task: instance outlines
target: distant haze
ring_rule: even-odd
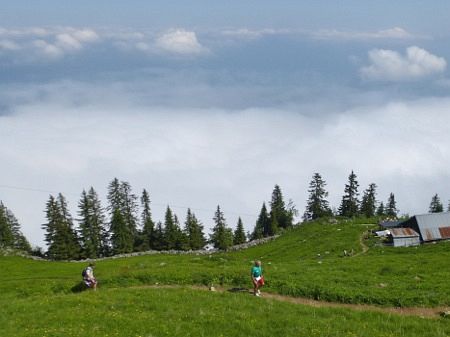
[[[156,20],[146,20],[136,8],[81,1],[79,10],[54,7],[48,12],[49,1],[43,1],[37,15],[31,15],[33,9],[19,1],[14,5],[5,5],[1,15],[0,45],[0,199],[14,212],[31,242],[42,246],[45,203],[50,192],[61,192],[67,197],[74,218],[81,191],[93,186],[99,193],[106,207],[106,187],[114,177],[130,182],[136,195],[146,188],[150,193],[154,221],[161,220],[168,204],[183,222],[189,206],[207,228],[211,228],[215,207],[220,204],[229,225],[234,228],[240,215],[247,230],[252,230],[263,201],[269,202],[274,184],[279,184],[286,200],[292,199],[302,215],[309,182],[314,172],[319,172],[326,181],[331,205],[338,207],[351,169],[357,174],[361,193],[372,181],[378,185],[378,200],[386,202],[390,192],[394,193],[401,213],[425,213],[434,194],[438,193],[446,209],[449,200],[450,134],[450,80],[448,70],[450,38],[446,20],[440,13],[448,13],[448,4],[437,2],[426,6],[411,4],[406,8],[390,3],[370,5],[372,20],[361,20],[361,11],[369,10],[353,4],[322,6],[290,1],[275,8],[270,2],[233,3],[220,17],[216,11],[222,6],[206,3],[201,7],[156,2],[141,9]],[[169,14],[174,7],[184,14]],[[340,18],[330,14],[334,10],[342,13]],[[102,12],[100,16],[90,15],[91,11]],[[210,15],[201,15],[199,11],[210,11]],[[303,20],[294,20],[295,12]]]

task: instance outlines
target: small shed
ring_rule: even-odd
[[[389,236],[392,240],[393,246],[396,247],[402,247],[415,246],[420,245],[420,235],[414,230],[410,228],[392,228],[389,230],[390,234]]]
[[[450,212],[443,212],[439,213],[431,213],[419,215],[416,215],[398,225],[403,228],[411,228],[420,234],[420,237],[423,242],[427,242],[441,240],[445,240],[450,239]]]

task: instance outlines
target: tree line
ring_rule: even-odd
[[[45,210],[47,222],[41,226],[45,232],[45,241],[48,248],[46,254],[48,258],[58,260],[96,258],[126,253],[153,250],[202,250],[209,242],[214,248],[225,250],[231,246],[244,243],[248,240],[252,240],[276,234],[279,230],[292,227],[296,211],[292,202],[285,204],[280,187],[276,185],[273,191],[269,212],[264,202],[258,220],[252,233],[245,233],[244,225],[240,216],[234,230],[228,226],[223,212],[218,204],[213,218],[214,226],[208,239],[205,234],[203,225],[188,207],[183,226],[176,215],[168,205],[163,220],[155,223],[152,217],[150,196],[145,188],[139,197],[133,193],[129,183],[114,178],[108,186],[107,198],[108,206],[104,208],[96,191],[92,187],[87,191],[83,190],[78,205],[77,217],[75,220],[69,211],[66,198],[60,193],[56,196],[50,195]]]
[[[328,193],[326,190],[326,182],[319,173],[314,173],[309,185],[308,191],[309,195],[303,217],[304,221],[314,220],[322,217],[339,216],[351,218],[363,216],[369,218],[376,217],[397,219],[399,212],[395,198],[394,193],[390,193],[386,203],[377,200],[377,185],[371,182],[364,191],[360,199],[359,184],[356,174],[352,170],[344,189],[344,195],[342,196],[341,203],[336,211],[331,208],[327,199]],[[429,208],[429,213],[444,212],[444,207],[438,195],[437,193],[432,198]],[[447,209],[450,212],[450,200]]]
[[[130,183],[115,178],[108,184],[107,199],[107,206],[103,207],[97,193],[93,187],[82,191],[75,219],[70,212],[66,198],[60,192],[57,196],[50,195],[45,207],[46,221],[42,226],[45,232],[45,241],[47,245],[46,257],[57,260],[96,258],[134,252],[153,250],[200,250],[210,243],[214,248],[225,250],[231,246],[274,235],[294,226],[294,220],[298,212],[292,200],[285,202],[280,186],[275,184],[268,206],[264,201],[252,231],[246,233],[240,216],[234,230],[228,225],[223,212],[218,204],[213,217],[214,226],[208,238],[205,234],[203,225],[188,207],[183,225],[169,206],[167,206],[163,221],[153,222],[150,196],[147,190],[143,189],[139,197],[133,193]],[[344,194],[337,209],[331,207],[327,198],[326,182],[319,173],[314,173],[308,188],[308,198],[302,221],[309,221],[324,217],[339,216],[350,218],[357,217],[397,218],[399,212],[394,194],[390,193],[386,203],[377,200],[377,185],[372,183],[364,190],[360,199],[359,186],[356,174],[352,171],[344,188]],[[10,247],[31,252],[31,246],[21,231],[19,223],[12,212],[0,200],[0,247]],[[444,207],[437,193],[430,203],[429,212],[442,212]],[[450,200],[447,210],[450,211]]]

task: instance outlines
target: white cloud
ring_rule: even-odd
[[[10,51],[15,51],[20,49],[20,46],[16,43],[13,41],[5,39],[6,40],[0,40],[0,52],[1,50]]]
[[[332,30],[320,30],[311,34],[313,38],[322,39],[332,39],[355,40],[392,39],[404,39],[423,38],[423,37],[414,35],[410,33],[404,29],[400,27],[396,27],[387,29],[373,32],[350,31]]]
[[[320,172],[327,181],[331,204],[338,206],[349,171],[356,170],[362,191],[371,181],[379,185],[379,199],[385,201],[390,192],[394,192],[402,212],[424,212],[432,195],[438,193],[446,201],[449,197],[448,186],[450,159],[450,135],[448,131],[450,102],[448,98],[393,102],[373,105],[361,104],[348,110],[318,111],[315,116],[308,115],[308,109],[247,109],[243,110],[168,108],[138,105],[126,90],[115,84],[105,85],[100,88],[87,84],[66,82],[46,88],[41,86],[35,89],[40,95],[31,94],[14,108],[15,113],[0,118],[0,156],[2,160],[0,176],[11,185],[63,192],[68,197],[73,215],[82,189],[93,185],[104,198],[108,181],[114,177],[130,181],[137,194],[144,186],[151,191],[155,221],[162,219],[166,205],[182,205],[209,210],[197,214],[208,229],[217,203],[223,208],[229,225],[235,226],[238,214],[257,214],[263,201],[268,199],[275,183],[280,184],[286,197],[292,198],[302,212],[307,195],[308,183],[313,172]],[[48,195],[21,191],[1,191],[5,204],[14,211],[25,228],[25,233],[35,242],[44,235],[38,225],[43,222],[43,209]],[[249,230],[254,225],[255,217],[242,217]],[[174,209],[181,219],[186,209]],[[82,107],[73,103],[78,100],[87,102]]]
[[[85,28],[83,29],[77,29],[70,27],[42,28],[37,27],[31,27],[33,28],[11,29],[0,28],[0,37],[6,37],[0,40],[0,50],[6,51],[14,53],[16,61],[22,60],[28,62],[44,58],[47,60],[56,60],[68,54],[80,51],[88,45],[96,42],[100,40],[100,36],[94,30]]]
[[[51,59],[57,59],[63,56],[64,52],[62,49],[54,45],[49,43],[44,40],[34,40],[33,45],[39,53],[40,54]]]
[[[414,46],[406,48],[406,54],[404,55],[392,50],[376,49],[369,51],[369,59],[371,64],[360,69],[361,74],[363,78],[371,80],[394,81],[405,81],[419,79],[430,75],[443,73],[446,69],[447,63],[445,59],[432,54],[424,49]]]
[[[158,37],[155,42],[157,48],[170,53],[186,55],[199,54],[207,52],[207,49],[200,44],[198,40],[195,32],[183,30],[184,29],[178,29],[176,30],[171,30]]]
[[[270,28],[262,29],[256,29],[240,28],[238,29],[230,29],[224,30],[220,33],[227,37],[237,38],[242,39],[255,39],[263,37],[268,35],[285,34],[293,32],[289,30],[274,29]]]

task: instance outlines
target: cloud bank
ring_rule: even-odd
[[[83,95],[83,90],[91,91],[96,89],[78,84],[65,83],[65,89],[53,87],[55,94],[37,98],[16,106],[13,113],[0,117],[1,159],[0,176],[10,185],[63,192],[68,197],[73,215],[82,189],[93,185],[104,199],[108,182],[114,177],[130,181],[137,194],[144,186],[152,194],[154,220],[162,220],[166,204],[192,207],[207,228],[211,228],[214,209],[219,203],[223,209],[229,225],[234,227],[240,214],[248,230],[253,227],[262,202],[268,200],[274,184],[280,184],[286,197],[293,199],[302,213],[304,208],[309,180],[314,172],[320,172],[328,183],[331,204],[338,206],[349,171],[356,170],[362,191],[372,181],[379,186],[379,200],[386,201],[388,194],[394,191],[401,212],[424,213],[433,194],[438,193],[444,201],[450,198],[445,187],[449,179],[450,153],[450,136],[448,132],[450,102],[448,98],[390,102],[381,104],[360,104],[350,109],[318,112],[315,116],[298,108],[252,108],[239,110],[213,109],[171,108],[134,104],[134,98],[122,93],[123,104],[109,101],[109,97],[95,92]],[[43,236],[39,224],[45,221],[43,211],[48,194],[1,189],[2,199],[15,213],[24,225],[24,232],[36,243],[40,243]],[[68,90],[72,84],[71,92],[96,100],[81,106],[65,99],[58,100],[56,93]],[[186,210],[182,208],[175,208],[176,213],[183,219]]]
[[[440,74],[446,70],[447,64],[445,59],[432,54],[426,50],[415,46],[407,47],[405,55],[392,50],[378,49],[370,50],[369,55],[370,65],[361,68],[360,71],[363,78],[370,80],[393,81],[406,81],[420,79],[431,75]]]

